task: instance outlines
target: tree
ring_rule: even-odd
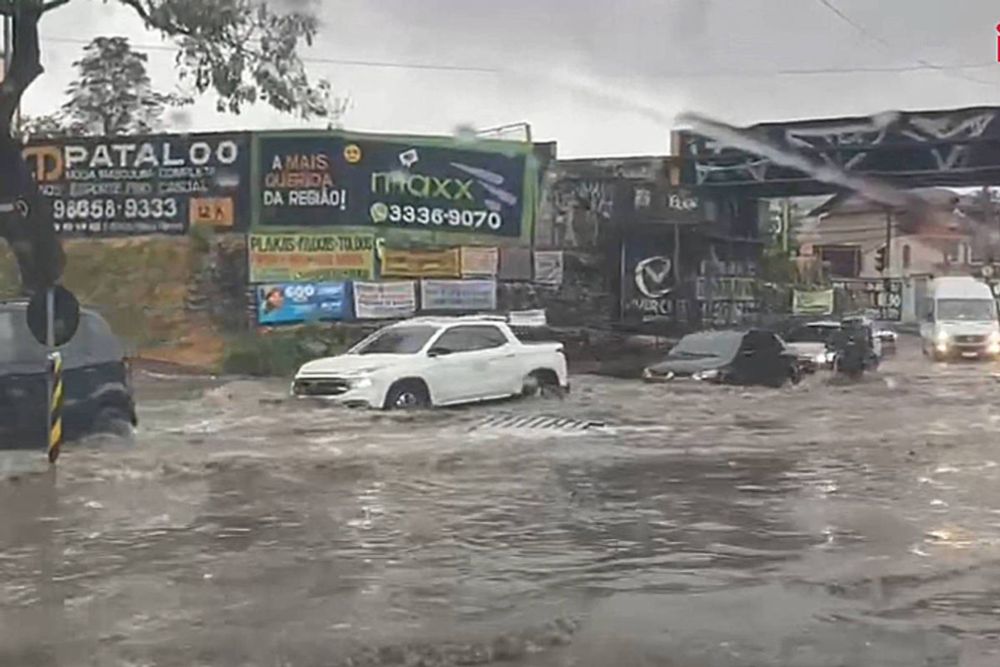
[[[308,0],[106,0],[129,8],[141,18],[147,28],[175,41],[179,48],[177,64],[181,80],[189,82],[198,93],[215,92],[219,108],[236,114],[248,104],[263,102],[281,111],[298,114],[305,119],[331,115],[331,89],[326,81],[310,81],[298,53],[301,44],[311,45],[319,25]],[[11,20],[12,49],[6,78],[0,84],[0,206],[20,201],[19,213],[0,212],[0,235],[9,242],[18,258],[23,284],[27,289],[45,288],[60,277],[63,259],[50,214],[20,156],[20,143],[12,138],[12,122],[24,93],[42,72],[39,24],[43,16],[78,0],[0,0],[0,15]]]
[[[162,115],[166,107],[187,103],[191,101],[175,94],[165,94],[154,91],[146,69],[147,55],[133,50],[125,37],[98,37],[85,47],[83,57],[74,63],[78,75],[66,91],[69,98],[62,108],[63,116],[72,134],[89,135],[110,135],[149,133],[160,128]]]
[[[69,134],[59,113],[36,116],[22,116],[18,124],[22,142],[34,139],[51,139],[66,136]]]

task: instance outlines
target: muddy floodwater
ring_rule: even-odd
[[[533,665],[832,666],[999,665],[1000,655],[1000,383],[996,364],[931,365],[905,340],[897,356],[859,384],[837,384],[823,373],[781,390],[678,384],[657,386],[575,375],[572,395],[410,415],[378,414],[285,399],[287,382],[200,380],[147,376],[140,379],[141,432],[134,449],[103,443],[66,449],[56,469],[6,453],[0,490],[0,666],[279,666],[509,664]]]

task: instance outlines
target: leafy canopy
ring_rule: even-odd
[[[162,115],[167,105],[177,105],[190,101],[175,95],[168,95],[154,91],[146,69],[147,55],[133,50],[125,37],[97,37],[84,50],[84,56],[74,63],[78,76],[67,89],[68,101],[61,107],[68,133],[75,135],[116,135],[149,133],[160,129]]]
[[[237,114],[247,104],[265,102],[279,111],[298,114],[304,118],[323,117],[332,114],[330,85],[327,81],[310,82],[298,52],[301,45],[312,45],[318,29],[314,0],[104,0],[126,5],[138,13],[148,28],[175,40],[179,47],[177,63],[182,81],[192,84],[199,93],[214,91],[218,96],[217,108]]]

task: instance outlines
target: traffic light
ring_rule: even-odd
[[[878,272],[883,272],[886,267],[886,248],[887,247],[883,246],[877,249],[875,257],[875,267]]]

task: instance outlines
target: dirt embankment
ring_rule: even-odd
[[[82,304],[100,312],[123,340],[133,357],[162,365],[207,369],[219,366],[226,339],[207,316],[187,309],[186,302],[192,280],[200,265],[200,246],[196,239],[185,238],[97,239],[64,240],[67,262],[62,284],[76,294]],[[0,246],[0,299],[18,296],[20,282],[14,257],[6,246]]]

